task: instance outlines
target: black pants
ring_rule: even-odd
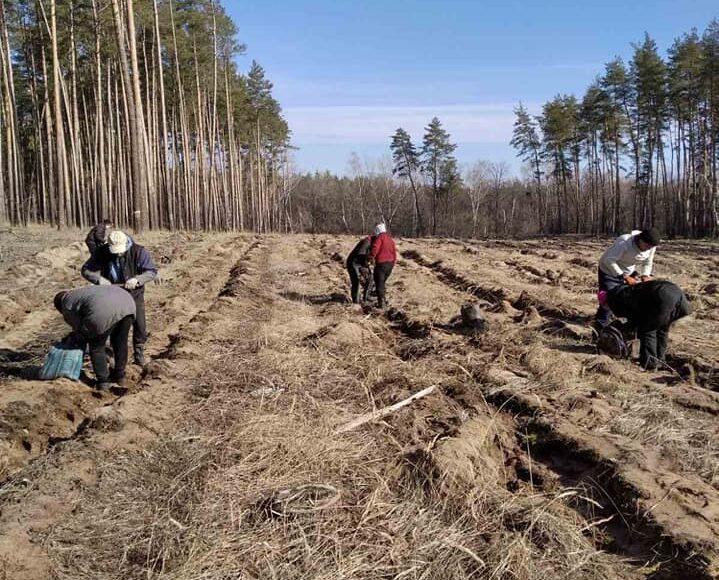
[[[394,266],[394,263],[388,262],[383,263],[376,263],[374,270],[374,281],[378,300],[378,304],[381,308],[385,303],[385,295],[386,281],[390,276]]]
[[[668,339],[669,325],[655,330],[645,331],[639,333],[640,345],[640,363],[643,368],[650,370],[656,369],[661,363],[665,362],[665,357]]]
[[[109,337],[112,348],[114,360],[114,367],[113,378],[119,378],[124,377],[128,358],[128,338],[130,329],[133,324],[134,317],[130,315],[117,322],[110,330],[96,337],[88,338],[88,342],[91,360],[98,383],[107,382],[110,378],[107,356],[105,350],[105,345]]]
[[[347,266],[351,284],[351,297],[353,303],[358,304],[359,302],[359,290],[362,285],[362,301],[366,301],[372,286],[372,281],[371,277],[362,277],[362,269],[365,268],[369,272],[368,268],[357,262],[350,262]]]
[[[139,346],[144,345],[147,341],[147,327],[145,309],[144,292],[133,296],[136,306],[136,314],[133,326],[133,346]]]

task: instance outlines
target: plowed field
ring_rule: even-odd
[[[35,380],[48,347],[67,330],[51,303],[56,291],[84,285],[78,271],[86,256],[82,232],[29,228],[0,232],[0,579],[388,579],[710,579],[719,575],[719,243],[672,241],[658,249],[656,274],[676,281],[688,294],[695,314],[671,330],[668,367],[656,373],[596,354],[591,342],[597,258],[608,241],[566,238],[524,241],[397,240],[401,257],[390,279],[387,311],[350,305],[343,261],[357,239],[337,236],[153,233],[140,237],[159,265],[164,283],[147,287],[149,365],[132,368],[128,388],[98,395],[84,382]],[[456,321],[462,304],[478,301],[487,319],[486,333],[466,333]],[[352,421],[428,388],[432,392],[406,406],[352,428]]]

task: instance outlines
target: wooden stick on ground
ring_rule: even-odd
[[[335,434],[343,433],[353,430],[358,427],[369,422],[380,419],[414,402],[415,401],[428,395],[435,391],[436,386],[434,385],[420,391],[397,403],[369,413],[361,415],[348,423],[338,428],[335,432]]]

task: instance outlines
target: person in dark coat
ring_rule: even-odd
[[[394,241],[387,231],[384,223],[380,223],[376,225],[369,257],[369,261],[375,263],[374,272],[374,280],[378,301],[377,307],[382,308],[385,306],[386,302],[385,294],[386,290],[386,282],[391,274],[396,262],[396,246]]]
[[[105,219],[100,223],[96,224],[89,232],[85,240],[86,244],[91,256],[96,252],[98,248],[102,247],[107,245],[109,236],[113,225],[111,220]]]
[[[122,231],[116,230],[110,233],[107,245],[98,249],[82,267],[82,273],[83,277],[94,284],[105,286],[110,285],[119,285],[129,292],[135,301],[136,309],[136,314],[133,325],[133,354],[135,364],[145,365],[144,346],[147,340],[147,328],[144,298],[145,285],[151,281],[157,279],[158,271],[148,251],[142,246],[137,244]]]
[[[349,273],[351,284],[351,297],[354,304],[359,304],[359,294],[360,284],[363,288],[362,301],[366,301],[371,287],[371,273],[369,267],[368,260],[372,243],[372,236],[367,236],[359,241],[349,255],[346,261],[346,266]]]
[[[643,368],[653,370],[664,362],[670,326],[676,321],[690,314],[690,308],[686,296],[677,285],[665,280],[651,280],[640,284],[617,286],[608,293],[608,305],[615,316],[627,319],[630,328],[636,329],[640,342],[640,363]]]
[[[124,289],[114,286],[96,286],[60,292],[54,298],[55,308],[62,314],[64,319],[83,340],[88,343],[91,361],[96,377],[96,388],[100,390],[108,390],[113,382],[123,385],[128,357],[128,335],[136,314],[135,301]],[[112,346],[114,361],[114,370],[110,373],[105,347],[108,337]]]

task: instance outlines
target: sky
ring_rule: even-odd
[[[456,155],[462,165],[478,160],[507,161],[516,173],[520,167],[510,143],[515,108],[520,101],[536,114],[543,103],[560,93],[581,95],[614,56],[631,57],[631,43],[641,42],[646,30],[656,41],[663,54],[676,38],[696,27],[701,32],[713,18],[719,18],[719,3],[715,0],[532,1],[502,0],[264,0],[255,2],[224,0],[225,9],[237,24],[239,40],[247,45],[246,53],[237,59],[245,72],[254,58],[264,67],[291,130],[296,166],[303,171],[328,170],[342,174],[350,173],[348,161],[353,151],[366,161],[389,154],[389,142],[397,127],[404,128],[420,144],[424,128],[437,115],[458,147]]]

